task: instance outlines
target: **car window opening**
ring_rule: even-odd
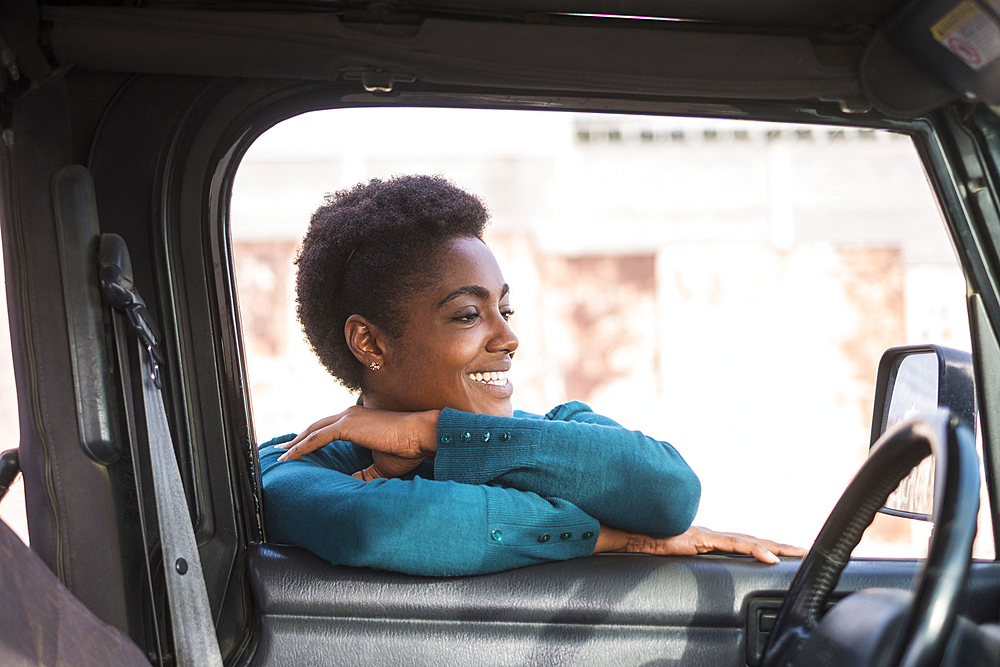
[[[970,351],[965,282],[916,152],[907,135],[880,130],[709,119],[476,110],[364,108],[309,113],[282,123],[258,139],[243,160],[232,191],[231,228],[257,440],[295,431],[356,401],[318,365],[295,320],[294,258],[310,216],[326,195],[368,179],[403,174],[440,174],[484,199],[493,213],[486,237],[508,279],[521,344],[510,375],[516,379],[515,408],[543,413],[559,402],[582,399],[597,411],[675,445],[703,480],[702,502],[696,522],[808,547],[837,497],[867,453],[875,375],[882,350],[900,344],[935,343]],[[855,556],[917,557],[926,551],[929,525],[879,514]],[[988,510],[981,510],[976,557],[993,558]]]

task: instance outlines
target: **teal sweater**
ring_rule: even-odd
[[[509,418],[442,410],[437,426],[438,450],[433,462],[425,461],[406,477],[362,482],[349,475],[373,464],[369,449],[338,440],[295,461],[277,462],[283,451],[272,446],[290,440],[293,436],[278,437],[260,447],[266,529],[271,540],[303,546],[333,563],[428,575],[460,575],[493,572],[541,562],[586,556],[593,552],[601,524],[656,537],[674,536],[688,529],[698,507],[701,483],[672,446],[626,429],[577,402],[559,405],[543,417],[517,411]]]

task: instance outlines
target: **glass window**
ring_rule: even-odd
[[[621,423],[675,444],[703,480],[703,499],[696,523],[808,546],[867,452],[879,355],[889,346],[928,342],[970,350],[964,280],[913,144],[906,135],[861,129],[705,119],[515,111],[357,108],[307,114],[278,125],[255,142],[237,174],[231,208],[232,235],[257,434],[261,440],[300,429],[355,402],[318,364],[304,341],[294,315],[294,256],[311,214],[327,194],[370,178],[412,173],[441,174],[484,199],[493,213],[487,236],[510,285],[520,346],[514,363],[515,407],[541,413],[566,400],[579,399]],[[926,551],[929,525],[880,515],[856,554],[913,557]],[[976,555],[993,558],[991,534],[978,541]]]

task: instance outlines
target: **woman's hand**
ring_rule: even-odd
[[[414,470],[426,457],[422,456],[414,458],[400,456],[376,451],[372,451],[374,464],[363,470],[353,473],[352,477],[367,482],[375,479],[400,477]]]
[[[773,564],[779,562],[778,556],[804,556],[807,550],[739,533],[723,533],[693,526],[683,533],[673,537],[657,539],[602,525],[594,553],[614,552],[643,553],[657,555],[694,555],[717,551],[740,554],[751,555],[763,562]]]
[[[320,420],[311,425],[290,442],[274,446],[287,450],[278,461],[295,460],[336,440],[348,441],[371,450],[376,463],[365,472],[371,471],[367,478],[361,475],[357,478],[367,481],[376,477],[392,477],[405,474],[415,468],[425,458],[432,458],[436,452],[436,434],[439,411],[412,412],[397,412],[353,406],[340,413]]]

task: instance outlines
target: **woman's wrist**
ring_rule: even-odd
[[[600,529],[593,553],[604,553],[621,552],[625,550],[628,544],[629,534],[625,531],[601,524]]]
[[[434,458],[437,451],[437,425],[441,410],[429,410],[418,413],[415,413],[420,421],[420,431],[419,444],[420,454],[426,458]]]

